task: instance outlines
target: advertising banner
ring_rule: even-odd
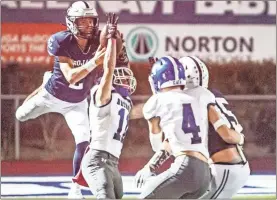
[[[195,55],[205,59],[209,59],[219,61],[233,59],[241,59],[245,60],[249,59],[254,60],[271,59],[275,59],[276,51],[276,30],[274,26],[240,25],[242,26],[230,25],[185,25],[181,26],[175,25],[160,25],[138,24],[136,26],[132,25],[121,25],[120,30],[124,33],[128,52],[131,60],[140,61],[147,60],[148,57],[153,56],[158,56],[171,55],[177,57],[189,55]]]
[[[14,63],[25,64],[24,66],[35,64],[42,65],[46,65],[51,63],[51,58],[48,54],[47,49],[47,41],[50,36],[54,33],[59,31],[65,29],[62,25],[56,24],[25,24],[21,23],[17,24],[13,24],[7,23],[9,24],[2,24],[1,35],[1,59],[2,67],[4,67],[9,63]]]
[[[147,61],[150,56],[160,57],[166,55],[171,55],[177,57],[189,55],[195,55],[204,59],[208,59],[218,61],[234,59],[253,60],[272,59],[276,60],[276,30],[274,26],[268,25],[261,26],[255,25],[242,25],[238,26],[234,25],[185,25],[181,26],[177,25],[159,25],[139,24],[133,25],[121,24],[118,29],[124,34],[126,48],[131,61]],[[55,24],[3,24],[2,29],[1,62],[4,64],[11,62],[16,62],[26,64],[49,64],[51,60],[47,52],[47,40],[52,33],[67,29],[61,25]],[[99,26],[103,27],[104,23]]]

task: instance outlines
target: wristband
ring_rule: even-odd
[[[149,137],[150,141],[153,151],[155,151],[155,152],[159,150],[162,145],[163,141],[162,140],[162,132],[163,134],[162,130],[160,133],[154,134],[150,132],[150,133]]]
[[[94,59],[91,59],[90,61],[85,64],[85,69],[90,72],[96,68],[97,66],[97,65]]]
[[[213,125],[214,129],[217,130],[220,126],[225,125],[226,125],[225,121],[222,119],[220,119],[216,121]]]

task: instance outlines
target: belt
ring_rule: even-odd
[[[118,163],[119,158],[118,158],[110,153],[106,151],[101,150],[93,149],[93,151],[98,151],[101,155],[102,156],[106,159],[108,159],[117,163]]]
[[[184,155],[196,158],[204,162],[208,163],[208,159],[203,155],[199,152],[189,151],[191,152],[189,152],[182,151],[177,153],[173,156],[175,157],[179,157],[178,156]]]
[[[220,162],[216,162],[212,164],[226,165],[244,165],[248,162],[247,161],[243,162],[245,161],[241,161],[237,163],[232,163]]]

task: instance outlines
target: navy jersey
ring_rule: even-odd
[[[229,110],[227,101],[224,97],[219,91],[214,89],[210,89],[211,92],[215,95],[216,107],[217,111],[221,112],[221,117],[229,122],[228,127],[240,133],[243,129],[242,127],[233,113]],[[226,143],[219,135],[215,130],[212,124],[210,122],[209,126],[208,145],[209,152],[211,157],[214,153],[215,153],[224,149],[235,147],[237,146],[235,145]]]
[[[94,57],[96,51],[99,45],[99,38],[91,40],[86,52],[83,51],[79,46],[76,39],[73,34],[69,31],[62,31],[52,35],[48,41],[48,52],[51,56],[55,56],[53,74],[45,86],[46,90],[51,94],[57,98],[64,101],[74,103],[81,102],[87,97],[90,90],[94,83],[94,72],[92,72],[86,76],[86,77],[75,84],[69,84],[62,72],[60,68],[59,60],[58,56],[62,56],[67,57],[73,60],[73,67],[80,67]]]

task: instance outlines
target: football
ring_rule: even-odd
[[[107,43],[108,39],[106,38],[108,33],[107,29],[107,25],[105,25],[102,30],[100,34],[100,42],[101,46],[106,47],[107,45]],[[121,32],[117,31],[118,36],[116,42],[116,46],[117,56],[120,51],[121,51],[123,43],[121,38],[120,33]]]

